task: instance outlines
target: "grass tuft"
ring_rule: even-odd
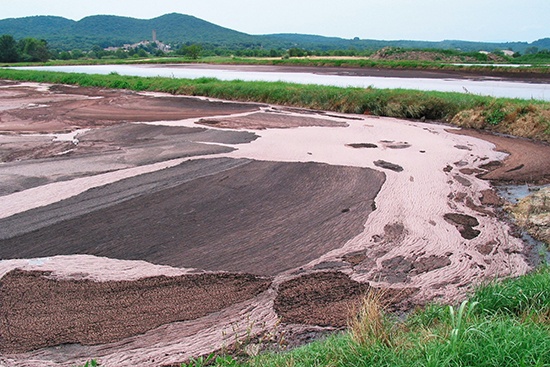
[[[392,333],[392,324],[388,318],[384,310],[384,306],[383,295],[381,291],[371,289],[364,297],[358,309],[352,311],[353,317],[351,317],[348,323],[349,332],[353,341],[360,345],[366,346],[370,345],[379,344],[389,347],[393,346]]]

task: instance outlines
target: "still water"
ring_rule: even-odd
[[[528,99],[534,99],[550,101],[550,83],[534,83],[498,80],[498,78],[485,78],[484,80],[458,79],[410,78],[359,76],[322,74],[310,72],[281,72],[254,66],[242,67],[207,66],[201,65],[185,64],[183,65],[114,65],[27,67],[25,69],[96,74],[108,74],[114,72],[124,75],[143,76],[157,76],[194,79],[203,77],[216,78],[222,80],[264,81],[280,81],[304,84],[313,84],[346,87],[356,87],[365,88],[371,86],[377,88],[393,89],[397,88],[418,90],[469,93],[489,96]]]

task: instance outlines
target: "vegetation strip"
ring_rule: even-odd
[[[174,94],[211,97],[229,100],[250,101],[339,112],[412,119],[442,121],[458,126],[469,127],[550,142],[550,102],[531,100],[496,98],[463,93],[445,92],[428,92],[398,89],[348,88],[314,85],[307,85],[279,82],[265,82],[223,81],[213,78],[185,79],[158,77],[146,77],[124,76],[114,73],[107,75],[0,69],[0,79],[7,79],[51,83],[71,84],[89,87],[116,88],[138,91],[154,91]]]

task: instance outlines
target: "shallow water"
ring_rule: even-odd
[[[550,84],[505,81],[496,79],[492,80],[449,79],[379,77],[317,74],[306,72],[283,72],[261,71],[228,70],[222,66],[216,67],[202,68],[192,65],[165,66],[145,65],[88,65],[84,66],[63,66],[27,67],[23,69],[98,74],[108,74],[114,72],[123,75],[129,75],[149,77],[154,76],[195,79],[203,77],[217,78],[221,80],[268,81],[280,81],[304,84],[313,84],[346,87],[355,87],[366,88],[370,86],[385,89],[394,89],[398,88],[431,91],[456,92],[499,97],[546,100],[550,102]]]
[[[495,186],[500,196],[510,203],[515,204],[520,200],[526,197],[543,188],[550,186],[550,185],[534,185],[525,184],[521,185],[501,185]]]
[[[497,185],[495,187],[499,195],[507,201],[513,204],[517,204],[519,201],[543,188],[549,187],[550,185],[534,185],[525,184],[521,185]],[[532,237],[525,229],[521,234],[523,240],[533,248],[533,250],[530,255],[530,259],[534,265],[538,265],[543,263],[550,264],[550,248],[543,242]]]

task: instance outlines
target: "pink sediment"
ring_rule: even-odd
[[[375,286],[418,287],[421,291],[415,296],[417,300],[439,299],[443,301],[451,301],[463,295],[468,286],[496,277],[522,274],[530,269],[524,255],[523,241],[509,234],[509,226],[494,217],[471,209],[466,203],[451,199],[458,193],[465,193],[475,204],[480,206],[481,191],[491,188],[490,182],[457,172],[461,168],[476,168],[490,160],[503,160],[507,155],[494,151],[494,145],[482,140],[450,133],[447,126],[405,121],[388,118],[367,118],[361,122],[350,122],[348,128],[300,128],[289,130],[272,130],[257,132],[263,137],[243,147],[229,156],[281,161],[310,160],[332,164],[376,168],[372,163],[380,159],[402,166],[403,172],[385,171],[387,179],[376,199],[377,210],[370,214],[365,223],[365,231],[342,247],[327,254],[307,266],[312,267],[319,263],[339,260],[347,253],[362,251],[374,258],[376,266],[348,271],[352,278]],[[433,256],[450,258],[449,266],[413,276],[405,282],[386,282],[380,279],[384,261],[400,256],[413,260]],[[481,235],[471,240],[464,239],[453,225],[443,219],[445,213],[458,213],[470,215],[478,219]],[[386,226],[403,225],[403,235],[384,240]],[[379,149],[352,149],[345,144],[365,142],[379,144]],[[385,141],[406,142],[410,147],[403,149],[384,149]],[[485,255],[476,249],[494,241],[494,250]],[[472,184],[466,187],[456,179],[455,175],[466,178]],[[446,166],[454,167],[451,172],[443,171]],[[456,147],[467,146],[470,150],[461,149]]]

